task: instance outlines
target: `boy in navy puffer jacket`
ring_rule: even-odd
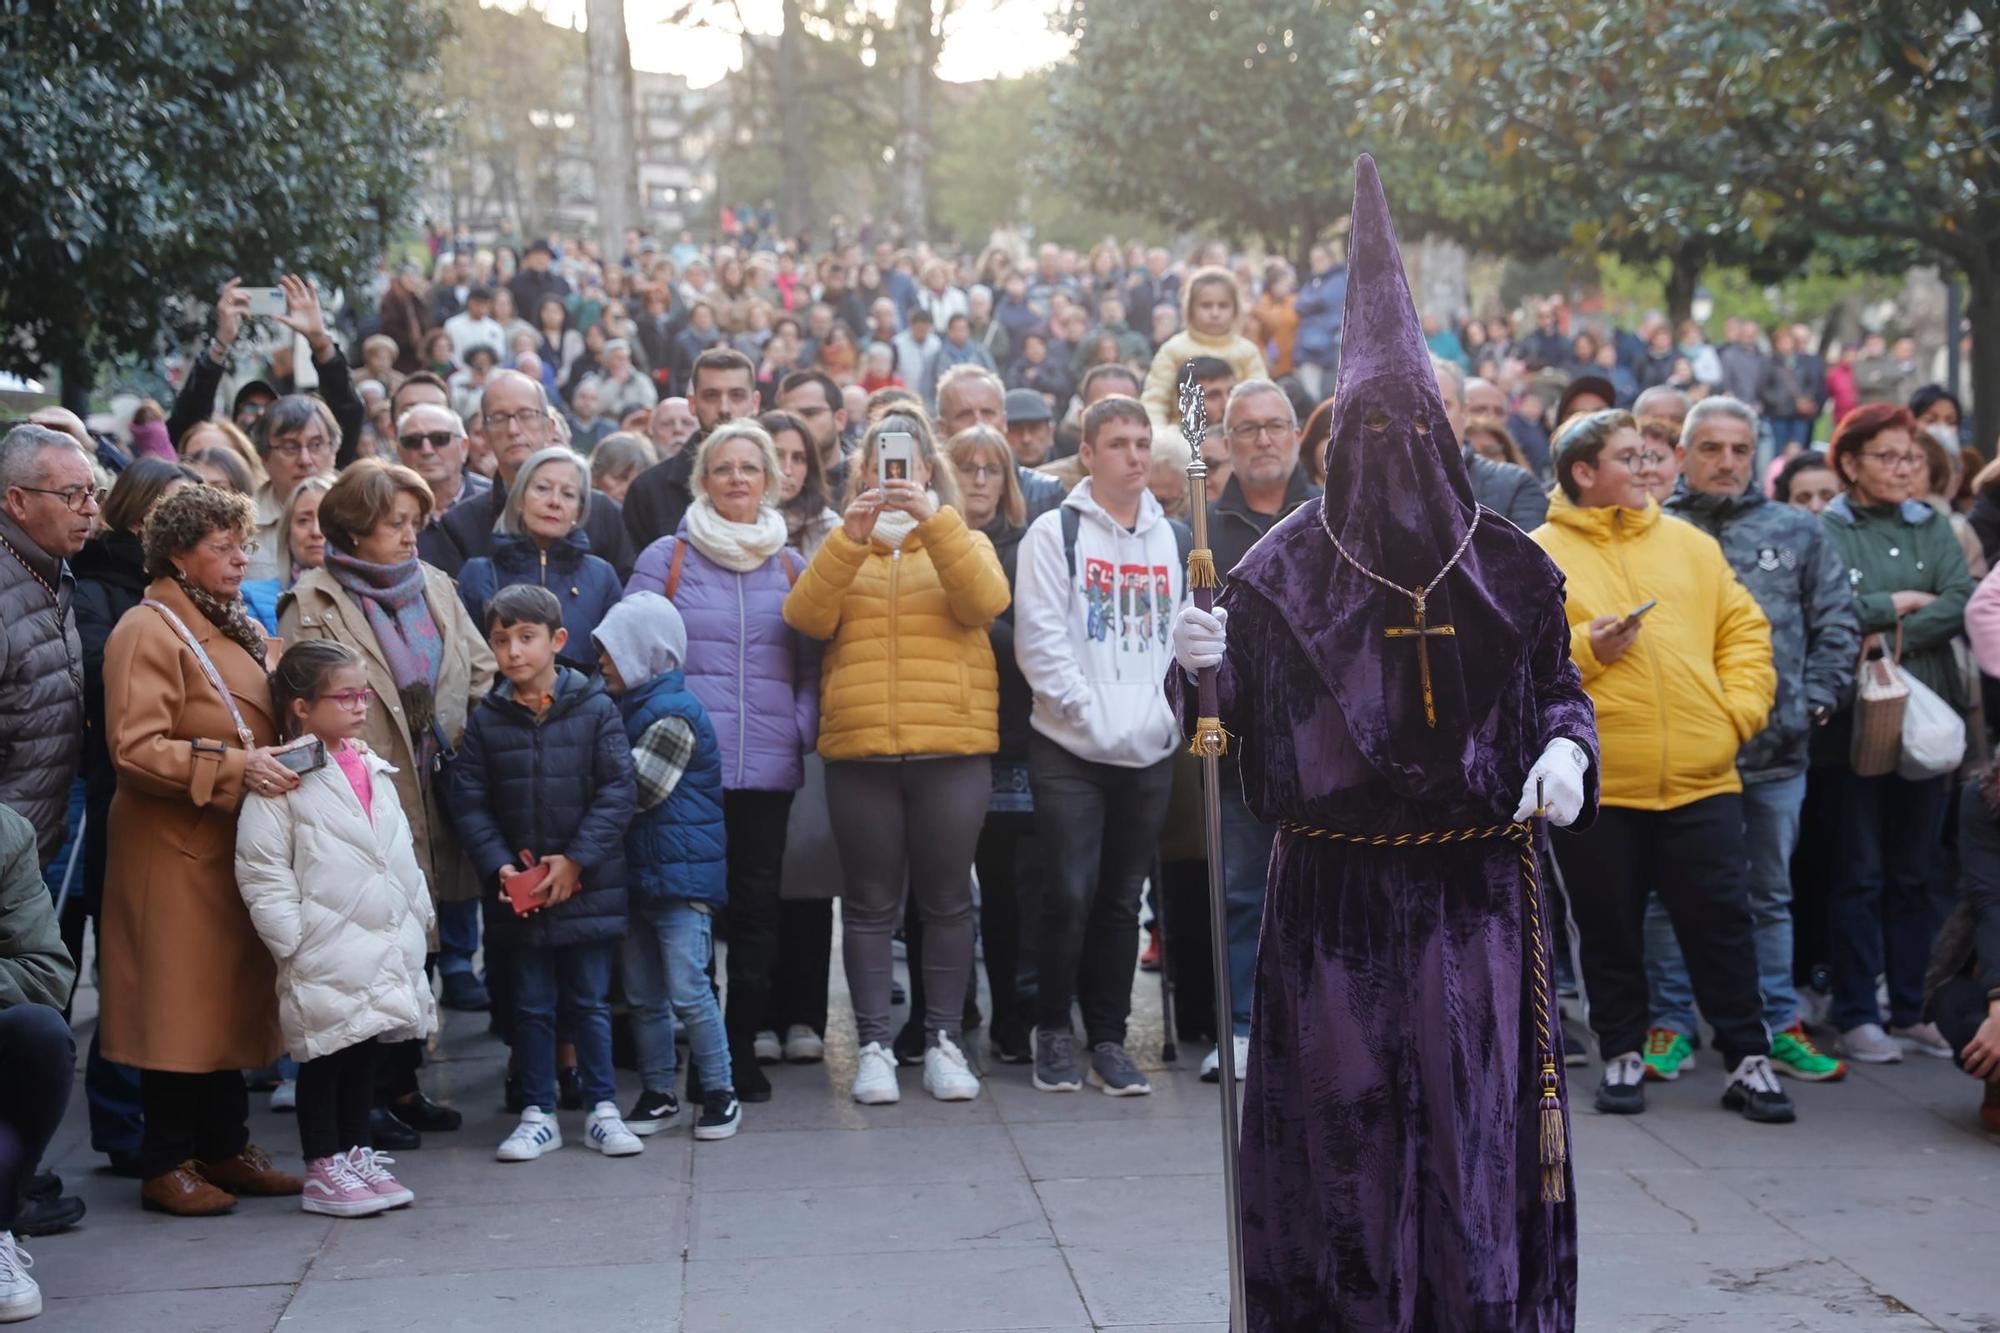
[[[688,1031],[692,1078],[703,1089],[692,1137],[710,1141],[734,1136],[741,1118],[721,1012],[706,973],[712,955],[712,913],[727,902],[722,763],[715,728],[682,672],[688,629],[676,607],[659,593],[630,594],[604,618],[592,635],[605,687],[618,699],[637,781],[637,814],[626,835],[626,854],[631,873],[630,928],[624,946],[624,982],[631,1009],[643,1089],[625,1124],[640,1136],[655,1133],[679,1115],[674,1091],[676,1018]]]
[[[556,1013],[562,1009],[565,1037],[573,1035],[587,1105],[585,1144],[609,1156],[636,1155],[644,1146],[623,1124],[615,1104],[608,997],[614,948],[626,933],[627,887],[624,835],[635,805],[635,780],[622,722],[602,683],[556,662],[566,640],[560,603],[547,588],[524,583],[500,589],[487,606],[486,629],[503,678],[469,718],[447,776],[449,803],[461,841],[482,879],[505,896],[508,882],[528,869],[518,852],[532,853],[549,872],[524,916],[503,913],[513,928],[514,1046],[527,1103],[519,1124],[497,1150],[500,1161],[528,1161],[562,1146],[556,1122]]]

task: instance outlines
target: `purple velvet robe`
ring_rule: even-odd
[[[1575,1203],[1543,1204],[1539,1187],[1537,1048],[1531,1001],[1524,882],[1516,843],[1500,840],[1404,850],[1340,845],[1280,832],[1273,849],[1260,942],[1240,1155],[1250,1328],[1298,1333],[1571,1331],[1577,1290]],[[1455,625],[1458,637],[1429,640],[1440,725],[1424,725],[1414,643],[1382,639],[1385,626],[1410,624],[1409,599],[1374,585],[1336,555],[1315,504],[1281,522],[1235,569],[1220,603],[1229,610],[1227,659],[1219,672],[1221,716],[1241,765],[1246,802],[1257,817],[1355,833],[1434,831],[1509,823],[1531,766],[1552,738],[1569,737],[1591,756],[1584,823],[1596,809],[1594,712],[1571,660],[1558,571],[1526,536],[1487,510],[1462,560],[1430,599],[1430,623]],[[1187,724],[1195,713],[1192,688],[1176,691]]]

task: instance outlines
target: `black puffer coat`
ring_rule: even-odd
[[[540,858],[561,854],[583,866],[581,890],[569,900],[518,919],[518,942],[529,947],[554,948],[620,939],[626,933],[627,891],[624,834],[636,808],[636,782],[621,714],[599,681],[559,667],[552,704],[540,717],[514,697],[512,684],[501,681],[472,714],[446,773],[447,803],[465,851],[488,891],[499,892],[498,871],[505,865],[521,866],[519,852],[527,849]]]

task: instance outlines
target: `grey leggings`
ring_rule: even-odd
[[[960,1041],[963,1004],[973,961],[974,937],[971,866],[991,791],[991,758],[982,755],[907,759],[832,761],[827,764],[827,803],[845,877],[843,900],[843,957],[860,1044],[891,1042],[892,937],[903,904],[906,875],[921,924],[926,1033],[933,1037],[941,1030]]]

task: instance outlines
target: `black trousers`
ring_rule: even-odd
[[[751,1045],[769,1005],[778,951],[782,913],[780,891],[792,791],[725,790],[724,809],[728,864],[727,881],[729,900],[722,919],[727,941],[725,1024],[734,1061],[752,1061]]]
[[[62,1012],[45,1005],[30,1003],[0,1010],[0,1231],[11,1231],[18,1216],[22,1189],[36,1170],[42,1156],[60,1124],[69,1099],[75,1069],[75,1046]]]
[[[1126,768],[1083,760],[1038,733],[1030,741],[1030,771],[1037,827],[1050,865],[1040,909],[1036,953],[1038,968],[1037,1026],[1068,1031],[1073,1000],[1081,1011],[1087,1043],[1124,1042],[1137,956],[1140,894],[1156,854],[1173,781],[1171,757],[1144,768]]]
[[[424,1062],[424,1041],[417,1039],[392,1043],[375,1043],[370,1039],[375,1051],[369,1062],[374,1104],[387,1107],[396,1100],[419,1090],[418,1073]]]
[[[220,1161],[240,1153],[248,1143],[248,1092],[240,1070],[196,1074],[143,1069],[141,1082],[144,1122],[141,1169],[146,1180],[166,1174],[187,1161]]]
[[[833,899],[782,900],[780,907],[776,960],[762,1027],[782,1035],[792,1026],[801,1025],[824,1037],[827,1020],[833,928]]]
[[[1732,792],[1660,812],[1603,807],[1590,830],[1557,839],[1555,846],[1581,943],[1581,963],[1590,1021],[1606,1058],[1642,1052],[1651,1014],[1644,960],[1643,925],[1648,896],[1657,891],[1675,928],[1700,1010],[1715,1029],[1716,1044],[1730,1069],[1748,1055],[1769,1054],[1769,1034],[1764,1025],[1746,888],[1741,797]]]
[[[496,885],[489,884],[482,893],[480,904],[482,919],[481,940],[484,962],[484,978],[489,997],[489,1032],[509,1047],[513,1046],[514,994],[512,957],[515,949],[513,938],[517,918]]]
[[[378,1052],[399,1051],[406,1043],[395,1043],[385,1047],[370,1039],[300,1064],[297,1079],[297,1115],[303,1156],[308,1163],[357,1147],[372,1147],[368,1121],[375,1095]]]

